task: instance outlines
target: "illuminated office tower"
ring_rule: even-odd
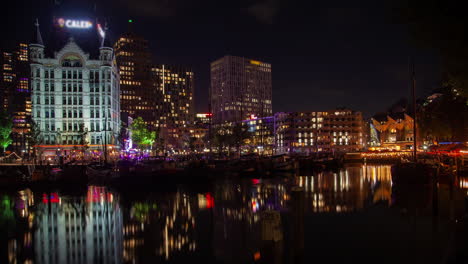
[[[133,118],[141,117],[152,127],[156,127],[156,122],[160,108],[159,102],[162,100],[161,93],[155,89],[151,77],[151,71],[152,55],[149,50],[148,45],[148,41],[133,33],[124,33],[117,41],[114,45],[115,54],[120,73],[121,107],[122,116],[127,115]]]
[[[213,121],[215,124],[223,122],[238,122],[247,119],[251,116],[263,117],[272,115],[272,87],[271,64],[263,62],[240,57],[230,56],[226,56],[211,63],[211,78],[210,97],[213,116]]]
[[[181,127],[186,127],[193,119],[193,106],[194,96],[193,71],[189,68],[181,66],[158,64],[152,64],[152,56],[148,46],[148,41],[133,33],[124,33],[114,45],[121,78],[120,80],[121,88],[121,109],[122,113],[134,118],[140,117],[155,130],[161,128],[165,131],[160,134],[166,135],[181,134],[176,131]]]
[[[67,29],[70,33],[65,45],[58,49],[52,48],[46,52],[39,29],[40,24],[36,23],[37,31],[36,38],[29,46],[31,73],[32,118],[41,130],[41,142],[37,147],[45,156],[54,157],[62,154],[69,156],[73,152],[86,150],[83,146],[88,145],[90,151],[102,151],[104,145],[109,149],[113,149],[119,146],[117,142],[120,126],[120,105],[119,76],[113,50],[104,39],[105,33],[98,23],[94,35],[91,31],[86,37],[83,32],[94,28],[93,23],[88,21],[78,21],[60,18],[56,21],[61,30]],[[96,41],[96,46],[88,47],[89,51],[82,50],[91,39],[98,40],[100,36],[101,41]],[[80,31],[76,35],[74,31]]]
[[[152,79],[157,89],[162,95],[161,108],[159,109],[158,126],[165,127],[184,127],[194,119],[194,98],[193,71],[187,67],[162,64],[164,65],[157,65],[152,68]]]
[[[13,124],[12,138],[13,140],[11,148],[15,152],[20,153],[28,149],[26,137],[30,127],[27,121],[31,115],[31,103],[29,85],[30,69],[28,59],[28,44],[20,43],[13,52],[2,51],[0,58],[0,109],[4,111],[12,118]]]
[[[156,126],[160,132],[161,137],[164,138],[166,149],[177,150],[183,148],[185,139],[190,137],[188,127],[194,122],[194,84],[193,73],[191,69],[183,66],[165,65],[155,65],[152,69],[152,79],[155,86],[153,89],[159,92],[158,108],[155,109],[156,115]]]

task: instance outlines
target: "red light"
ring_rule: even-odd
[[[208,193],[205,195],[206,201],[206,208],[209,209],[214,207],[214,197],[210,194],[212,193]]]
[[[260,179],[252,179],[252,184],[254,184],[255,185],[260,183]]]
[[[43,196],[43,200],[42,198],[43,203],[48,203],[47,193],[46,195],[44,192]]]
[[[259,253],[258,251],[254,253],[254,260],[256,261],[260,260],[261,256],[260,251]]]
[[[256,201],[252,201],[252,208],[255,213],[258,207],[258,205]]]
[[[50,198],[50,202],[53,203],[59,203],[60,200],[58,194],[56,193],[51,193]]]
[[[105,187],[89,186],[88,188],[87,197],[86,199],[87,203],[98,203],[102,201],[103,202],[110,202],[112,203],[114,198],[112,194],[113,193],[107,193]]]

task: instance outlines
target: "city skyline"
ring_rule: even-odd
[[[210,3],[206,2],[196,7],[183,1],[167,6],[168,10],[176,10],[164,16],[160,14],[146,15],[117,3],[111,12],[105,8],[106,1],[101,1],[97,6],[95,14],[108,20],[110,38],[115,41],[119,35],[127,30],[129,19],[133,19],[133,29],[148,40],[156,64],[180,64],[192,66],[195,76],[196,112],[206,112],[208,107],[209,63],[225,55],[241,56],[271,63],[273,68],[273,112],[292,111],[315,111],[343,106],[353,109],[362,110],[365,116],[369,117],[376,112],[385,111],[387,107],[402,97],[409,97],[408,55],[415,55],[418,80],[418,94],[423,95],[434,87],[440,75],[436,65],[437,57],[430,52],[412,50],[407,30],[403,26],[392,23],[392,15],[388,15],[381,4],[370,4],[364,9],[344,7],[331,7],[320,2],[311,18],[303,11],[283,2],[271,19],[255,15],[255,7],[262,8],[262,2],[242,3],[224,9],[215,4],[211,9],[202,11]],[[11,17],[4,26],[7,32],[14,26],[17,39],[1,45],[10,46],[21,40],[28,41],[31,24],[37,16],[43,24],[50,21],[51,14],[68,14],[72,17],[80,17],[80,10],[88,10],[88,17],[93,14],[93,1],[85,1],[76,8],[71,8],[73,1],[62,1],[61,6],[52,8],[52,3],[41,15],[28,10],[21,18]],[[12,13],[21,10],[19,4],[9,3]],[[222,21],[223,27],[210,23],[217,20]],[[190,7],[194,10],[180,10],[180,5]],[[155,10],[151,4],[147,9],[150,13]],[[323,21],[324,28],[316,28]],[[370,19],[376,23],[367,23]]]
[[[98,20],[94,23],[89,20],[78,20],[60,17],[54,20],[54,39],[50,42],[43,41],[39,22],[35,23],[36,33],[27,50],[14,55],[21,59],[21,54],[29,54],[30,69],[30,96],[32,103],[32,110],[25,107],[24,111],[32,113],[31,129],[19,133],[26,135],[37,130],[41,132],[35,145],[51,158],[62,151],[69,155],[76,155],[79,145],[84,158],[87,147],[91,147],[93,154],[99,154],[100,149],[118,149],[127,139],[123,129],[139,133],[132,124],[132,118],[138,123],[146,121],[151,130],[156,130],[159,136],[157,148],[185,153],[188,147],[193,151],[205,152],[206,143],[203,139],[209,135],[206,125],[195,124],[193,108],[193,72],[183,67],[152,64],[146,40],[133,34],[123,34],[113,46],[107,39],[107,29]],[[248,121],[249,131],[257,135],[250,139],[248,144],[257,146],[256,151],[265,151],[272,153],[277,142],[276,115],[272,116],[272,98],[271,63],[241,57],[225,56],[211,63],[211,97],[213,124],[223,126],[232,132],[225,131],[220,133],[236,134],[235,123]],[[362,140],[363,123],[353,124],[362,132],[339,130],[340,142],[335,138],[331,147],[322,148],[316,147],[314,151],[341,151],[341,144],[347,150],[346,145],[356,145],[353,149],[361,149],[365,144]],[[285,152],[294,152],[297,144],[309,147],[309,140],[300,136],[291,138],[288,132]],[[11,67],[8,61],[3,65],[6,80],[21,73],[9,72]],[[155,139],[147,138],[143,141],[131,136],[141,148],[148,142],[153,146]],[[322,135],[317,137],[319,126],[313,141],[311,132],[311,145],[330,136]],[[29,145],[20,142],[17,138],[13,143],[21,146],[21,152],[25,152]],[[295,127],[294,123],[280,125],[284,127]]]
[[[468,27],[468,17],[462,6],[439,0],[330,1],[260,0],[215,1],[211,0],[5,0],[0,52],[0,263],[50,264],[61,263],[237,263],[274,264],[319,262],[338,263],[383,260],[390,263],[468,263],[468,69],[468,42],[464,29]]]

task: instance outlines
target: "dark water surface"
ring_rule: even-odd
[[[313,175],[263,180],[259,179],[223,180],[194,188],[190,186],[154,186],[158,191],[123,190],[94,186],[82,187],[80,191],[22,189],[0,191],[0,242],[1,263],[359,263],[466,263],[467,242],[468,234],[465,230],[465,190],[440,185],[437,197],[429,190],[398,190],[396,186],[392,186],[389,166],[361,166],[347,168],[337,172],[326,172]]]

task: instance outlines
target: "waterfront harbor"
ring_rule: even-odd
[[[224,2],[135,0],[101,1],[65,0],[43,1],[4,1],[3,9],[10,15],[2,21],[3,36],[0,45],[0,264],[88,264],[205,263],[234,264],[371,263],[404,263],[445,264],[468,263],[468,67],[468,40],[465,33],[468,23],[465,9],[446,1],[359,1],[307,1],[257,0]]]

